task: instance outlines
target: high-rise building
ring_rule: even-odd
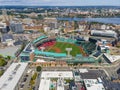
[[[48,28],[49,26],[51,30],[59,28],[58,27],[58,23],[56,18],[44,18],[44,24],[48,26]]]
[[[11,26],[10,27],[12,31],[13,32],[18,33],[22,33],[24,31],[23,26],[21,23],[13,23],[9,25]]]
[[[7,10],[5,9],[3,9],[2,12],[2,14],[4,18],[6,24],[6,28],[2,31],[6,33],[10,31],[9,24],[10,26],[10,21],[9,23],[10,20],[7,14]]]

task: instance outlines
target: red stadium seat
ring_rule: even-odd
[[[52,46],[57,42],[55,41],[48,41],[42,44],[43,45],[38,46],[38,50],[41,50],[41,47],[47,47]]]

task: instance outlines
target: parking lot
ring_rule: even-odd
[[[32,76],[31,71],[32,73],[32,69],[28,69],[27,73],[24,75],[20,81],[21,81],[19,84],[19,90],[29,90],[29,89],[31,86],[29,84],[30,81]]]

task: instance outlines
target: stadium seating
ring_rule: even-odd
[[[55,41],[49,41],[44,43],[38,47],[38,50],[41,50],[41,47],[47,47],[52,46],[57,42]]]

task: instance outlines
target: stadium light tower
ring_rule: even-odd
[[[66,50],[69,58],[71,56],[70,53],[71,50],[72,52],[72,48],[66,48]]]
[[[97,51],[99,44],[98,46],[98,42],[96,42],[96,51]]]

